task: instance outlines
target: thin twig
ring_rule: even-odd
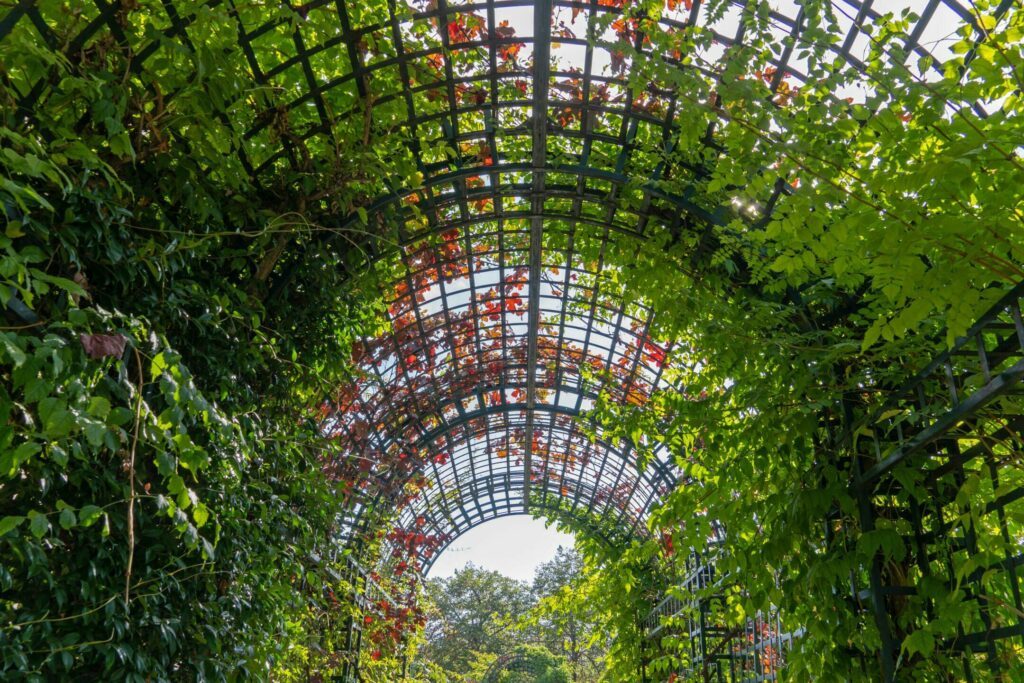
[[[0,326],[0,331],[15,331],[29,329],[43,325],[47,324],[48,321],[40,320],[35,322],[17,326]]]
[[[130,592],[135,542],[134,521],[135,481],[135,459],[140,429],[142,405],[142,397],[144,382],[142,368],[142,358],[137,348],[133,348],[136,361],[138,376],[138,382],[133,439],[129,455],[128,471],[129,483],[129,493],[127,518],[128,534],[128,554],[125,577],[124,601],[127,609],[130,603]]]
[[[11,629],[20,629],[29,626],[42,623],[54,623],[73,620],[89,615],[100,610],[112,601],[116,599],[116,594],[105,601],[94,607],[83,612],[65,617],[47,618],[49,613],[48,611],[44,614],[42,618],[29,621],[10,624]]]

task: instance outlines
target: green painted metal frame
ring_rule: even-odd
[[[363,207],[389,225],[403,225],[413,211],[402,203],[412,194],[431,216],[424,234],[399,234],[401,245],[454,228],[467,231],[479,223],[527,220],[530,226],[530,285],[526,428],[532,430],[538,413],[536,367],[543,254],[539,244],[546,220],[562,219],[602,228],[608,238],[619,232],[644,239],[655,230],[668,230],[674,241],[687,236],[695,241],[693,268],[713,249],[712,228],[727,223],[729,207],[701,207],[689,189],[673,195],[660,189],[659,179],[702,176],[703,169],[659,162],[654,169],[632,169],[633,141],[641,124],[661,128],[665,150],[672,150],[677,129],[675,96],[667,91],[664,117],[637,109],[630,94],[621,107],[592,103],[590,93],[600,85],[628,88],[626,79],[594,74],[596,15],[619,12],[594,0],[502,0],[456,5],[440,0],[433,8],[404,17],[396,0],[390,0],[388,17],[369,25],[354,25],[345,1],[314,0],[292,8],[299,17],[312,12],[334,12],[338,33],[320,44],[310,46],[298,21],[290,31],[295,52],[272,64],[257,46],[261,38],[286,25],[282,19],[249,26],[243,9],[230,0],[210,0],[209,6],[229,6],[238,23],[238,48],[243,54],[262,108],[247,122],[222,121],[244,141],[233,153],[258,188],[269,188],[281,167],[302,170],[301,146],[319,135],[338,143],[330,99],[347,87],[356,96],[352,111],[337,113],[341,118],[359,116],[358,102],[367,100],[371,78],[397,68],[402,88],[377,99],[378,107],[401,101],[409,114],[401,129],[382,133],[406,135],[424,181],[422,188],[396,188]],[[953,403],[923,430],[904,436],[902,424],[891,424],[887,440],[856,443],[854,490],[860,495],[862,521],[868,529],[878,514],[879,501],[899,488],[892,474],[900,467],[939,460],[930,482],[944,496],[943,481],[963,482],[965,467],[987,456],[974,445],[959,448],[984,422],[975,419],[986,405],[1015,388],[1024,370],[1020,362],[1004,368],[1006,360],[1019,351],[995,322],[1005,325],[1008,309],[1020,345],[1024,345],[1017,303],[972,329],[970,343],[978,344],[978,368],[985,384],[961,401],[959,385],[968,376],[957,372],[965,343],[925,372],[946,371]],[[534,6],[534,36],[503,37],[490,29],[481,39],[453,46],[442,29],[437,47],[408,50],[403,30],[407,21],[444,24],[456,13],[483,12],[491,29],[504,9]],[[944,522],[942,495],[904,512],[915,528],[915,547],[922,572],[933,572],[941,537],[953,528]],[[175,0],[164,0],[166,15],[160,38],[135,46],[129,73],[140,76],[147,61],[171,44],[192,45],[191,32],[200,31],[195,13],[182,12]],[[587,20],[587,38],[560,37],[558,41],[584,49],[583,74],[551,68],[552,33],[546,15],[560,10],[581,12]],[[93,16],[84,29],[65,43],[63,51],[74,71],[74,56],[104,35],[124,44],[129,41],[117,19],[120,3],[98,0],[81,6]],[[415,84],[411,70],[431,54],[478,48],[488,52],[488,69],[472,77],[456,73],[446,58],[439,83]],[[897,644],[892,632],[889,599],[907,587],[887,586],[877,565],[862,596],[873,610],[885,641],[886,675],[891,679]],[[845,41],[829,48],[844,62],[864,70],[854,48],[865,27],[880,16],[871,0],[837,0],[835,6],[850,22]],[[428,162],[417,132],[439,126],[442,140],[457,148],[460,142],[484,140],[492,152],[491,165],[464,159]],[[20,0],[0,18],[0,41],[16,30],[32,30],[56,51],[61,42],[41,8],[29,0]],[[582,77],[581,129],[565,131],[549,122],[552,107],[565,104],[551,99],[551,79]],[[805,79],[793,59],[795,45],[805,44],[803,11],[790,15],[773,10],[771,17],[791,40],[775,61],[774,89],[786,78]],[[905,43],[908,58],[928,54],[920,41],[937,15],[944,12],[974,26],[969,7],[954,0],[923,0],[919,19]],[[533,138],[530,162],[503,159],[495,123],[503,111],[530,107],[531,119],[504,132]],[[312,104],[313,119],[260,160],[255,152],[276,111],[303,112]],[[1015,625],[965,633],[955,648],[983,650],[989,666],[998,667],[998,641],[1019,641],[1023,632],[1019,618]],[[16,115],[31,125],[54,85],[52,77],[43,77],[18,100]],[[531,68],[498,69],[499,49],[521,42],[540,57]],[[306,89],[289,100],[272,95],[276,80],[293,67],[302,71]],[[349,71],[325,82],[317,74],[315,59],[333,53],[346,55]],[[358,45],[375,34],[390,36],[395,54],[369,63]],[[547,146],[554,139],[577,140],[582,148],[573,162],[551,161]],[[921,379],[909,387],[919,395],[898,399],[901,407],[916,401],[934,413],[932,379]],[[500,86],[508,80],[532,78],[532,97],[500,99]],[[430,115],[415,110],[419,96],[433,89],[442,90],[447,107]],[[1000,520],[1024,495],[1016,491],[993,498],[985,509]],[[1001,569],[1012,581],[1015,609],[1022,610],[1017,569],[1024,561],[1017,556],[1005,558]],[[593,152],[595,144],[614,144],[620,149],[612,168],[596,167]],[[696,0],[686,18],[661,20],[663,28],[676,29],[702,21],[703,2]],[[591,114],[621,116],[617,135],[590,129]],[[322,224],[344,232],[360,223],[357,215],[333,216],[324,211]],[[457,95],[462,87],[487,86],[484,102],[465,105]],[[287,292],[295,270],[286,270],[275,282],[271,301]],[[764,199],[767,214],[789,187],[779,182]],[[662,485],[675,484],[668,462],[651,470]],[[622,196],[634,186],[642,190],[640,209],[625,205]],[[374,259],[389,257],[388,250],[369,240],[360,245]],[[565,214],[546,205],[549,198],[570,198],[573,209]],[[742,23],[733,36],[715,32],[723,47],[743,41]],[[523,487],[526,502],[536,453],[529,452]],[[1013,416],[995,433],[1011,439],[1019,424]],[[481,216],[470,209],[471,202],[490,200],[493,210]],[[506,209],[503,204],[517,198],[529,201],[529,210]],[[484,127],[463,129],[462,123],[481,113]],[[582,207],[595,201],[608,209],[590,216]],[[481,187],[469,188],[466,181],[481,175],[490,180]],[[848,405],[848,424],[860,421],[857,405]],[[956,555],[977,546],[968,535]],[[705,134],[706,143],[714,149],[714,123]],[[498,479],[491,486],[512,487],[512,479]],[[575,183],[558,183],[553,176],[574,177]],[[998,12],[1006,11],[1014,0],[1003,0]],[[936,520],[931,531],[924,530],[924,520]],[[652,494],[646,498],[645,509],[658,498]],[[626,462],[629,451],[614,456]],[[998,467],[988,475],[998,482]],[[452,208],[449,217],[434,214]],[[512,180],[529,175],[528,183]],[[288,256],[301,261],[301,251]],[[897,444],[890,454],[882,447]],[[635,47],[644,50],[639,35]]]
[[[962,624],[956,637],[936,645],[949,656],[951,678],[972,681],[982,674],[999,676],[1020,675],[1020,668],[1005,670],[1024,643],[1024,546],[1012,544],[1007,518],[1024,516],[1024,485],[1000,486],[1002,467],[1024,453],[1024,325],[1021,312],[1024,282],[1005,295],[958,340],[902,385],[880,393],[887,399],[879,405],[864,406],[860,397],[849,396],[837,410],[839,420],[828,418],[823,448],[848,458],[852,475],[851,490],[858,502],[858,523],[864,534],[880,528],[898,529],[907,554],[905,572],[893,574],[880,550],[863,575],[851,574],[851,604],[875,622],[882,643],[878,653],[849,652],[850,659],[888,683],[896,680],[903,639],[924,623],[909,626],[899,621],[899,600],[920,599],[929,618],[934,618],[941,604],[929,591],[928,582],[965,591],[978,610]],[[689,641],[688,664],[678,672],[684,680],[747,681],[774,680],[784,664],[785,654],[804,629],[788,630],[777,613],[766,614],[763,621],[750,620],[741,629],[723,627],[718,587],[731,579],[716,572],[715,557],[728,541],[724,531],[715,546],[689,556],[688,573],[645,619],[643,625],[650,640],[673,634]],[[1001,553],[969,571],[962,569],[995,539],[1003,540]],[[926,473],[923,490],[905,490],[900,467]],[[972,501],[959,501],[957,494],[972,476],[982,482]],[[826,521],[826,538],[834,526],[849,523],[838,510]],[[962,521],[972,508],[988,524],[983,526]]]
[[[858,603],[869,605],[882,640],[881,661],[885,681],[896,680],[901,642],[922,623],[909,626],[898,621],[898,602],[909,596],[923,601],[930,616],[940,605],[927,589],[929,582],[963,589],[978,611],[961,622],[958,636],[938,647],[958,655],[955,676],[972,681],[979,669],[998,675],[1007,667],[1007,658],[1024,646],[1024,601],[1022,595],[1024,548],[1011,540],[1006,520],[1024,514],[1024,485],[1000,486],[1000,475],[1024,450],[1020,435],[1024,422],[1024,323],[1021,316],[1024,282],[1003,297],[949,349],[889,395],[888,401],[866,413],[854,397],[847,397],[844,407],[848,427],[840,441],[852,455],[853,490],[858,500],[861,528],[866,532],[905,524],[910,532],[901,532],[907,551],[907,576],[895,578],[880,550],[875,556],[865,586],[854,593]],[[906,490],[899,474],[901,467],[927,473],[922,490]],[[957,496],[970,479],[978,483],[978,491],[966,502]],[[977,568],[969,570],[970,562],[987,557]],[[965,523],[964,515],[979,521]]]
[[[499,656],[497,660],[491,665],[480,679],[481,683],[497,683],[501,674],[505,672],[521,672],[539,676],[547,669],[543,669],[526,654],[518,652]]]

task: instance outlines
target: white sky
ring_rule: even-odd
[[[950,47],[961,38],[955,33],[963,22],[949,7],[939,4],[919,39],[919,43],[941,62],[953,57]],[[532,37],[534,30],[534,15],[532,5],[496,9],[496,21],[507,20],[520,37]],[[556,39],[552,46],[552,56],[562,68],[573,66],[583,69],[586,50],[583,46],[560,43]],[[928,5],[928,0],[885,0],[874,4],[872,9],[881,14],[892,13],[897,16],[907,8],[920,16]],[[735,2],[717,22],[709,25],[717,32],[731,38],[736,34],[741,16],[741,2]],[[552,17],[553,26],[563,23],[580,38],[586,38],[587,13],[583,13],[573,22],[570,8],[558,7]],[[838,24],[845,34],[853,23],[857,12],[841,0],[832,0]],[[609,76],[610,54],[606,49],[594,49],[591,73]],[[796,17],[800,8],[800,0],[770,0],[769,5],[772,9],[790,18]],[[863,102],[869,92],[865,86],[844,86],[835,92],[838,98],[853,97],[855,101]],[[868,57],[870,40],[866,34],[858,33],[851,47],[852,54],[862,59]],[[679,21],[688,19],[689,11],[681,1],[675,11],[664,9],[663,16]],[[713,64],[725,49],[717,44],[701,56]],[[532,51],[532,43],[525,44],[518,57],[525,64]],[[616,40],[615,32],[608,27],[599,39],[613,44]],[[775,30],[781,40],[789,31],[788,26],[778,23]],[[707,25],[708,6],[704,6],[698,24]],[[806,66],[801,59],[794,57],[791,65],[800,68]],[[926,76],[932,80],[938,77],[937,73],[930,73]],[[907,60],[910,65],[916,64],[917,56]]]
[[[456,539],[439,557],[428,574],[428,578],[447,577],[470,562],[485,569],[497,571],[514,579],[531,582],[538,565],[552,559],[559,546],[570,547],[574,544],[573,536],[559,532],[553,527],[545,528],[544,522],[525,515],[515,515],[486,522]]]

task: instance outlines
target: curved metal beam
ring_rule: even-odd
[[[534,5],[534,76],[533,83],[534,91],[532,117],[533,138],[532,143],[532,174],[529,267],[527,367],[526,400],[527,404],[524,467],[525,474],[523,500],[524,510],[528,510],[533,455],[534,411],[537,401],[537,373],[538,341],[541,322],[540,291],[542,263],[543,212],[545,200],[548,122],[547,113],[549,87],[551,32],[551,0],[537,0]]]
[[[425,446],[436,442],[444,435],[475,420],[487,417],[491,415],[512,413],[526,410],[525,405],[509,404],[500,404],[496,405],[485,406],[475,411],[462,414],[455,420],[424,435],[416,442],[416,446]],[[572,407],[559,406],[547,404],[537,404],[534,409],[542,412],[565,415],[574,418],[579,418],[583,413]],[[652,466],[654,471],[665,477],[664,484],[673,485],[678,481],[668,470],[669,464],[660,460],[655,460],[647,464]],[[621,451],[599,438],[596,443],[604,448],[610,453],[614,453],[620,456],[622,460],[628,462]],[[626,439],[627,447],[626,453],[635,446]]]

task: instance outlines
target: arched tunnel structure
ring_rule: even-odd
[[[628,535],[644,532],[643,521],[657,498],[675,484],[674,465],[666,455],[641,467],[627,445],[606,443],[597,427],[579,420],[603,392],[617,401],[643,404],[662,380],[671,344],[651,338],[652,313],[639,302],[629,306],[612,293],[600,291],[601,256],[581,256],[581,237],[572,222],[547,218],[546,232],[565,246],[541,250],[531,265],[529,222],[512,216],[500,219],[501,230],[482,234],[478,228],[447,228],[435,244],[426,240],[411,247],[402,262],[403,276],[390,285],[397,294],[387,303],[392,328],[379,338],[367,340],[357,347],[363,376],[345,389],[327,429],[337,435],[340,479],[363,474],[347,453],[375,453],[370,459],[392,469],[367,473],[402,497],[408,491],[401,477],[426,477],[401,513],[400,528],[431,538],[431,553],[473,526],[505,514],[546,511],[572,515],[578,510],[607,518]],[[497,227],[500,221],[486,215],[479,222]],[[590,240],[591,253],[603,241]]]
[[[111,148],[131,143],[143,151],[133,163],[176,154],[166,166],[195,173],[190,188],[163,191],[155,173],[152,209],[173,216],[180,206],[202,212],[212,195],[253,195],[299,227],[270,244],[251,287],[271,309],[297,306],[320,281],[302,270],[322,253],[335,253],[352,289],[381,302],[381,329],[355,343],[351,381],[317,401],[319,430],[329,438],[320,463],[347,507],[335,540],[340,544],[381,540],[424,573],[453,539],[490,519],[523,513],[570,521],[612,544],[649,537],[648,518],[668,491],[688,484],[678,454],[607,434],[591,414],[596,405],[644,407],[661,388],[684,393],[679,371],[698,372],[707,351],[666,336],[653,305],[624,283],[660,259],[672,258],[673,277],[691,281],[697,296],[729,296],[776,305],[785,324],[801,329],[853,328],[865,285],[845,291],[823,277],[800,288],[769,283],[767,256],[745,242],[810,185],[768,118],[750,122],[719,91],[743,81],[748,98],[783,110],[802,89],[826,77],[822,63],[857,84],[821,100],[827,112],[868,109],[879,74],[869,58],[877,26],[891,9],[910,9],[900,52],[887,57],[925,83],[940,75],[942,38],[962,28],[970,50],[990,29],[965,2],[844,0],[825,3],[675,0],[641,6],[624,0],[389,0],[370,5],[345,0],[263,3],[169,0],[147,3],[148,21],[132,24],[133,3],[100,0],[68,6],[19,0],[0,19],[0,39],[8,50],[40,44],[58,58],[1,74],[19,95],[8,117],[41,130],[107,125]],[[155,103],[128,116],[103,118],[79,102],[88,74],[111,66]],[[884,641],[881,670],[893,679],[900,640],[886,631],[898,587],[880,561],[849,582],[871,583],[850,602],[872,605]],[[859,522],[868,533],[888,509],[874,487],[896,457],[880,445],[859,482]],[[1012,362],[1021,316],[1005,306],[998,310],[999,362]],[[997,648],[983,632],[1020,639],[1021,619],[967,634],[995,661]],[[210,107],[210,127],[198,135],[188,117],[174,112],[195,99]],[[749,129],[748,151],[722,143],[727,127]],[[1018,605],[1017,556],[1006,559]],[[997,21],[1017,3],[1005,0],[989,9]],[[983,378],[994,380],[982,342]],[[735,71],[749,45],[748,72]],[[915,526],[920,549],[933,539]],[[827,535],[847,529],[830,517]],[[208,72],[205,60],[214,53],[219,67]],[[921,549],[923,567],[937,556]]]
[[[744,3],[672,3],[645,25],[620,2],[510,2],[429,3],[370,20],[345,3],[302,7],[300,21],[252,24],[238,11],[242,50],[255,80],[281,95],[276,112],[255,116],[238,148],[240,163],[257,177],[280,165],[316,169],[315,146],[333,146],[342,120],[408,162],[406,177],[379,179],[380,192],[350,215],[339,214],[336,241],[351,240],[356,263],[373,264],[391,329],[356,346],[361,377],[325,403],[325,429],[338,440],[327,467],[353,495],[352,529],[374,527],[372,515],[401,508],[393,541],[419,557],[421,570],[456,536],[488,519],[519,512],[606,518],[626,536],[645,533],[643,521],[661,494],[679,483],[671,454],[638,464],[628,443],[607,444],[580,417],[602,393],[617,402],[642,404],[660,383],[669,361],[697,364],[700,350],[680,349],[653,333],[657,316],[641,301],[625,300],[606,276],[605,254],[688,244],[688,259],[677,264],[683,277],[712,271],[756,298],[803,307],[799,292],[760,291],[751,273],[761,267],[736,254],[724,264],[711,256],[734,231],[765,225],[796,183],[779,176],[754,195],[710,206],[695,194],[728,152],[716,142],[716,130],[730,121],[713,88],[728,50],[743,45],[747,31],[766,31],[778,40],[777,50],[755,76],[781,107],[806,81],[804,50],[819,47],[845,67],[864,73],[868,65],[859,56],[881,11],[870,3],[841,2],[831,8],[846,37],[841,43],[815,46],[815,19],[793,2],[754,16]],[[953,2],[927,2],[905,45],[905,61],[925,59],[939,32],[972,20],[968,8]],[[694,54],[659,50],[656,38],[699,27]],[[805,325],[835,324],[856,309],[847,301],[827,311],[804,310]],[[271,34],[288,32],[295,50],[263,47]],[[673,154],[682,139],[700,141],[698,154]],[[286,123],[280,147],[258,142]],[[325,55],[340,54],[327,76],[321,73]],[[280,293],[290,286],[287,270],[272,286]],[[692,77],[708,86],[709,92],[689,92]]]

